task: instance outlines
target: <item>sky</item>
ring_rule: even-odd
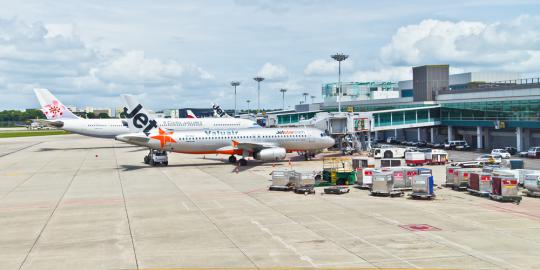
[[[259,76],[266,78],[261,84],[261,108],[281,108],[281,89],[286,88],[286,107],[293,106],[303,99],[302,92],[315,96],[315,101],[322,101],[321,88],[322,83],[337,81],[337,63],[330,58],[331,53],[343,52],[351,57],[342,63],[343,81],[398,81],[412,78],[412,66],[427,64],[450,64],[452,73],[486,70],[518,71],[526,77],[540,76],[540,3],[536,1],[502,0],[434,1],[361,1],[283,0],[147,1],[127,0],[105,1],[31,1],[0,1],[0,110],[37,108],[38,104],[33,92],[33,88],[48,88],[66,105],[101,107],[123,107],[119,94],[127,93],[138,95],[145,105],[155,110],[168,108],[209,107],[213,101],[225,108],[234,108],[234,90],[230,84],[232,80],[242,82],[237,89],[238,109],[246,109],[249,98],[252,110],[257,106],[257,85],[252,77]]]

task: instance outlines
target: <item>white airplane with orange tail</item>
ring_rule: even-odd
[[[286,128],[244,128],[193,130],[187,131],[171,131],[159,125],[132,95],[123,95],[127,106],[124,110],[127,116],[128,126],[133,133],[118,135],[116,139],[124,142],[150,148],[150,153],[144,159],[145,163],[153,163],[153,154],[167,157],[162,153],[171,152],[194,154],[229,154],[229,162],[233,163],[237,161],[235,154],[243,157],[238,162],[242,166],[247,165],[246,157],[251,156],[257,160],[268,161],[283,160],[288,152],[303,152],[307,160],[314,153],[335,145],[335,140],[319,129],[306,127]],[[167,165],[169,161],[163,161],[163,164]]]

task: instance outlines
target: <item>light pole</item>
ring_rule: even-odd
[[[313,96],[311,96],[312,102],[313,104],[314,102],[314,101],[316,97],[316,96],[311,95]]]
[[[234,87],[234,115],[236,118],[237,114],[237,86],[241,85],[239,81],[232,81],[230,85]]]
[[[288,90],[284,88],[282,88],[283,89],[280,89],[281,94],[282,92],[282,109],[285,110],[285,96],[284,96],[286,91]]]
[[[264,78],[259,76],[252,78],[258,83],[258,87],[257,90],[258,88],[257,103],[258,107],[257,110],[257,114],[259,113],[260,109],[260,82],[264,80]]]
[[[247,101],[246,99],[247,104],[248,116],[250,113],[250,107],[249,106],[251,101],[248,99]]]
[[[335,60],[338,61],[338,95],[337,99],[338,103],[338,111],[341,112],[341,94],[342,90],[341,79],[341,61],[342,61],[346,60],[349,56],[342,53],[337,53],[333,55],[330,56]]]
[[[305,92],[302,94],[304,97],[304,103],[307,103],[307,98],[309,95],[309,93]]]

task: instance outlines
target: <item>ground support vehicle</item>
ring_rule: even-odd
[[[469,178],[469,186],[467,190],[469,193],[478,196],[483,196],[488,197],[491,191],[491,179],[492,175],[490,173],[478,172],[472,172]]]
[[[324,193],[327,194],[334,194],[339,195],[347,193],[349,193],[350,189],[348,187],[340,186],[332,186],[334,187],[329,187],[324,189]]]
[[[492,176],[492,190],[490,195],[490,199],[497,201],[504,202],[513,202],[519,204],[522,198],[522,197],[518,195],[518,181],[515,177],[509,176]]]
[[[525,176],[524,185],[524,186],[527,189],[523,192],[528,196],[533,197],[540,197],[540,173],[537,173],[533,174],[529,174]]]
[[[431,199],[435,198],[433,176],[431,175],[416,175],[413,177],[412,184],[412,193],[408,195],[414,199]]]
[[[290,170],[276,170],[271,173],[272,177],[272,183],[270,187],[269,186],[269,190],[276,191],[288,191],[292,189],[291,183],[291,179],[294,173],[294,171]]]
[[[403,192],[398,190],[394,190],[393,185],[393,181],[392,172],[379,172],[374,174],[373,183],[370,190],[372,196],[387,196],[394,197],[403,195]]]

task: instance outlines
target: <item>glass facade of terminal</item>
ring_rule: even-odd
[[[345,96],[350,96],[356,100],[365,100],[370,99],[371,93],[373,91],[398,91],[399,89],[398,84],[391,82],[342,82],[343,94]],[[330,83],[322,85],[322,92],[323,98],[337,96],[338,83]]]
[[[522,100],[512,101],[496,101],[474,102],[452,103],[442,104],[441,113],[441,120],[496,120],[519,121],[540,121],[540,100]]]

